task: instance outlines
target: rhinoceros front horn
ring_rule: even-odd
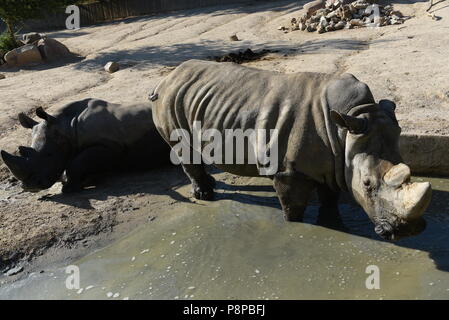
[[[407,221],[414,220],[418,218],[423,215],[430,202],[431,198],[431,186],[429,182],[424,182],[420,183],[414,183],[405,185],[403,189],[404,195],[403,202],[404,200],[404,211],[401,217]]]
[[[431,198],[431,186],[429,182],[417,183],[410,183],[411,172],[409,167],[403,163],[401,163],[392,167],[383,177],[384,182],[390,187],[396,189],[397,197],[398,215],[406,221],[414,220],[418,218],[423,214],[430,202]]]
[[[22,180],[26,179],[29,175],[28,166],[27,160],[25,158],[12,155],[2,150],[0,154],[1,154],[1,157],[5,163],[12,173],[17,179]]]

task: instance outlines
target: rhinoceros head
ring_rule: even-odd
[[[32,129],[32,142],[31,147],[19,147],[19,156],[12,155],[2,150],[1,157],[14,176],[22,182],[22,186],[25,191],[36,192],[51,187],[55,182],[59,180],[66,166],[69,157],[70,147],[67,140],[59,126],[56,118],[46,113],[41,107],[36,110],[37,116],[45,121],[39,123],[22,113],[19,116],[19,120],[22,126],[26,128]]]
[[[348,115],[331,110],[331,118],[339,127],[347,130],[345,141],[345,180],[356,201],[364,208],[371,220],[375,225],[375,232],[382,237],[389,240],[394,240],[405,236],[416,235],[425,229],[425,221],[422,216],[430,201],[431,195],[431,187],[429,182],[415,183],[410,182],[410,168],[403,163],[399,151],[399,138],[401,130],[395,116],[395,104],[388,100],[382,100],[377,104],[364,105],[353,108]]]

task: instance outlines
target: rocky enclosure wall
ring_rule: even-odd
[[[109,1],[96,2],[79,6],[80,10],[80,15],[81,27],[125,18],[129,17],[169,12],[179,10],[192,9],[212,6],[247,3],[267,2],[275,0],[111,0]],[[65,22],[68,16],[65,12],[65,8],[61,8],[61,12],[50,14],[44,19],[29,21],[26,24],[26,29],[35,31],[65,28]]]
[[[404,162],[410,166],[413,174],[443,176],[449,176],[449,136],[421,135],[410,135],[406,134],[401,136],[400,143],[400,151],[403,158]]]

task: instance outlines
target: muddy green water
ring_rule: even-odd
[[[79,267],[81,290],[67,290],[65,266],[55,266],[41,274],[35,273],[11,285],[0,287],[0,299],[22,298],[57,299],[286,299],[384,299],[449,298],[449,180],[425,178],[433,183],[434,194],[432,203],[425,216],[428,224],[427,228],[421,235],[391,243],[380,240],[373,232],[373,227],[362,210],[344,203],[340,207],[346,231],[333,230],[316,224],[318,211],[315,205],[308,209],[305,223],[285,223],[277,200],[269,187],[247,187],[238,191],[222,186],[216,202],[187,203],[180,209],[172,210],[168,207],[157,219],[107,247],[71,263]],[[365,283],[368,276],[365,269],[370,265],[378,266],[380,273],[380,289],[367,290]]]

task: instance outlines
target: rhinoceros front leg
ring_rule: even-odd
[[[120,157],[120,152],[103,146],[94,146],[82,151],[82,152],[75,157],[66,170],[66,181],[63,182],[62,192],[65,193],[76,192],[83,189],[83,182],[91,175],[110,171],[116,167],[117,167]]]
[[[332,190],[326,185],[318,185],[317,190],[319,200],[321,204],[317,221],[317,224],[323,226],[340,229],[345,228],[341,219],[338,207],[338,202],[340,193]]]
[[[201,200],[212,200],[214,195],[215,179],[210,175],[206,171],[203,164],[182,164],[183,168],[185,173],[186,173],[190,180],[192,185],[192,192],[195,198]]]
[[[287,221],[299,222],[303,222],[304,212],[308,203],[311,193],[315,187],[315,183],[307,177],[300,173],[291,170],[287,170],[276,174],[273,178],[274,187],[280,200],[281,205],[284,212],[284,216]]]

